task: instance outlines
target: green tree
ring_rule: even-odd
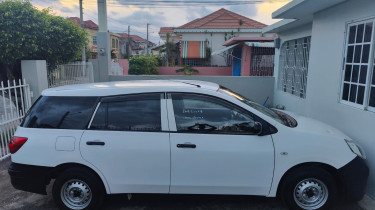
[[[166,37],[165,47],[165,51],[167,55],[167,66],[171,66],[170,65],[174,66],[176,64],[176,60],[178,60],[179,56],[179,49],[174,42],[170,40],[170,36],[171,36],[169,32],[167,32]]]
[[[195,69],[194,69],[190,66],[185,65],[182,69],[178,69],[177,68],[176,73],[183,72],[184,72],[184,75],[192,75],[194,73],[199,73],[199,71]]]
[[[0,80],[18,78],[20,77],[20,68],[14,68],[19,66],[21,60],[46,60],[49,65],[49,69],[53,69],[57,65],[71,61],[73,61],[80,52],[82,47],[86,45],[88,34],[76,24],[61,17],[52,15],[50,9],[39,10],[32,6],[30,2],[20,1],[5,1],[0,3],[0,66],[2,74]]]
[[[143,55],[141,56],[135,56],[130,58],[129,61],[129,74],[134,75],[157,75],[158,73],[158,60],[156,57],[148,55]]]

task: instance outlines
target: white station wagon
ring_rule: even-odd
[[[99,208],[105,194],[134,193],[257,195],[271,197],[280,196],[290,209],[319,209],[332,207],[339,199],[360,200],[364,194],[369,171],[365,161],[365,154],[358,144],[340,131],[323,123],[297,115],[267,108],[251,101],[230,90],[213,83],[198,81],[183,80],[153,81],[140,81],[99,83],[59,87],[45,90],[17,129],[9,145],[12,161],[9,172],[13,186],[18,189],[42,194],[46,194],[46,187],[52,179],[56,179],[53,185],[52,194],[58,206],[62,209],[90,209]]]

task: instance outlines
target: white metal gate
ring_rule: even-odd
[[[12,82],[8,80],[7,83],[1,82],[0,93],[0,156],[0,161],[10,155],[9,151],[8,146],[10,139],[31,105],[31,101],[30,88],[28,84],[27,85],[24,79],[23,81],[19,80],[18,83],[14,80]]]
[[[90,83],[94,81],[93,70],[93,66],[91,62],[84,62],[86,63],[78,62],[72,62],[74,63],[70,63],[62,65],[57,66],[53,71],[49,72],[48,73],[48,86],[49,88],[68,85]]]

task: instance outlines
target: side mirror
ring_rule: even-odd
[[[261,135],[263,130],[262,124],[259,122],[255,122],[254,124],[254,128],[253,128],[255,132],[257,135]]]

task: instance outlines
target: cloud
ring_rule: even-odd
[[[119,32],[127,32],[127,26],[131,24],[132,34],[137,34],[144,38],[146,37],[146,24],[150,23],[149,33],[150,39],[156,43],[159,39],[158,32],[160,27],[165,26],[170,26],[177,27],[182,25],[195,19],[203,17],[223,7],[224,8],[239,14],[266,24],[272,24],[278,20],[273,20],[271,14],[276,10],[292,0],[266,0],[259,4],[224,6],[192,7],[163,7],[163,8],[131,6],[127,5],[125,0],[113,0],[111,1],[107,1],[108,27],[110,31]],[[54,14],[65,17],[74,16],[79,17],[79,0],[56,0],[52,1],[40,0],[32,0],[31,3],[39,9],[50,7],[53,11]],[[84,19],[86,20],[90,19],[98,24],[97,5],[97,0],[83,0],[84,14]]]
[[[192,10],[188,13],[187,20],[187,21],[191,21],[197,19],[197,18],[201,18],[205,16],[210,14],[210,13],[214,12],[214,10],[206,8],[207,7],[202,7],[198,9],[190,9]]]
[[[241,5],[231,6],[227,9],[231,11],[247,17],[252,17],[256,16],[258,12],[257,9],[256,5],[252,4],[248,4],[250,5]]]

